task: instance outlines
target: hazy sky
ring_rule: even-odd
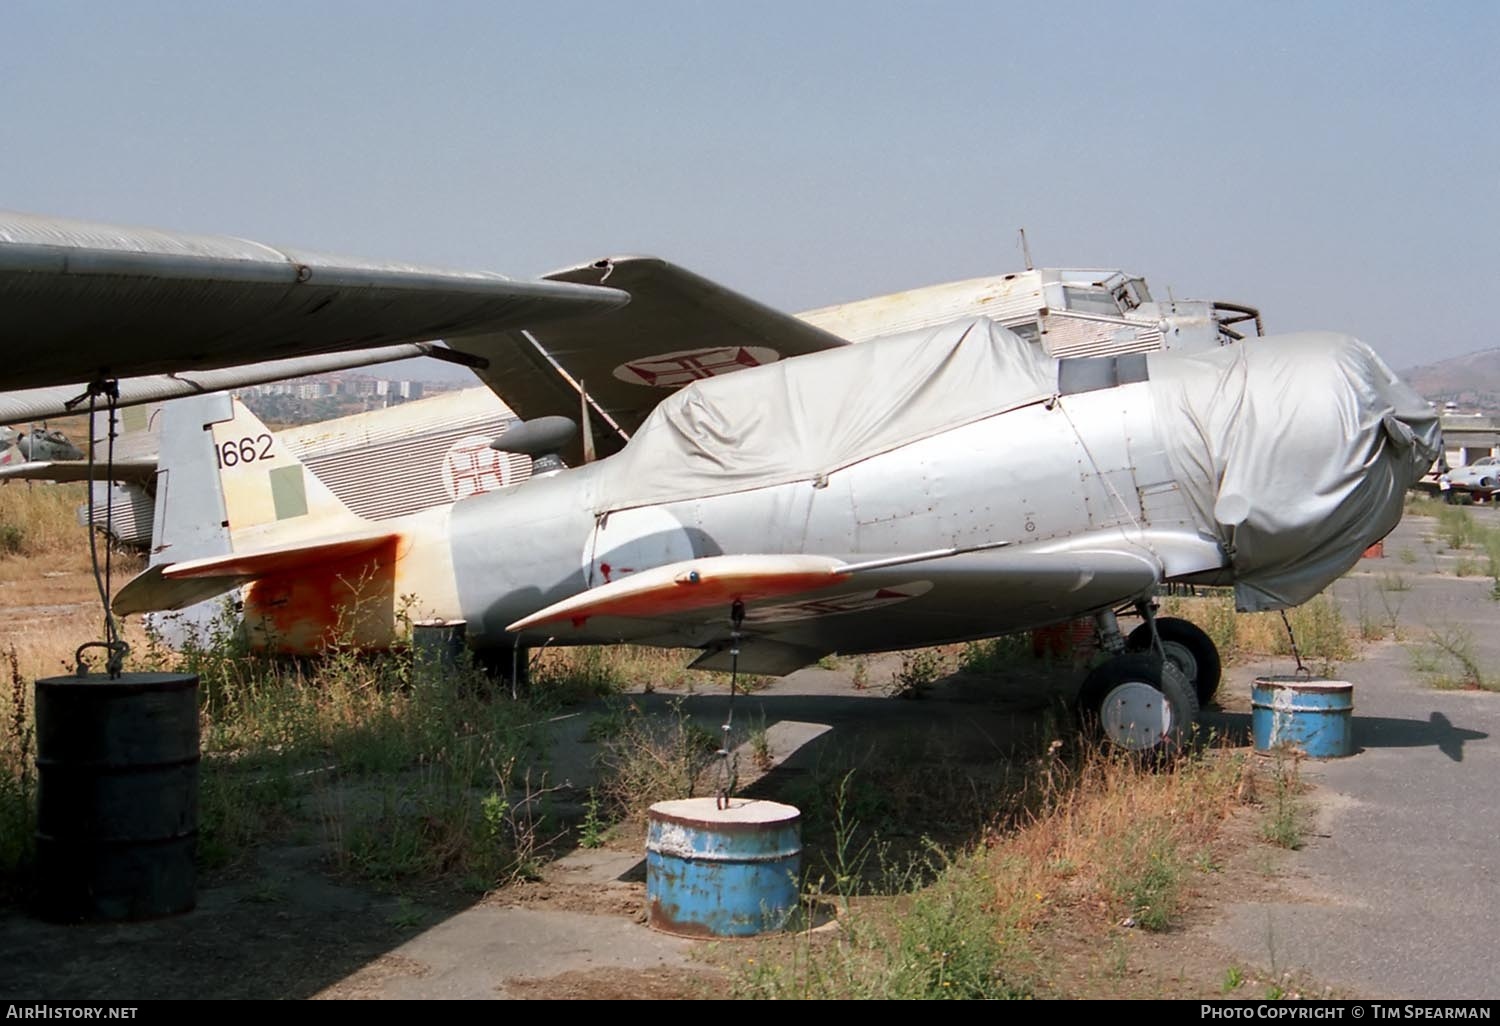
[[[9,0],[0,5],[0,205],[28,211],[232,235],[353,255],[417,260],[525,276],[619,252],[658,254],[788,311],[1021,266],[1015,228],[1025,226],[1038,264],[1121,267],[1145,275],[1159,297],[1231,299],[1260,305],[1271,332],[1325,327],[1361,335],[1398,367],[1494,346],[1500,244],[1500,3],[1101,3],[618,3],[107,3]]]

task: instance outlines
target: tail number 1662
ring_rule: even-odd
[[[219,469],[257,461],[271,459],[275,457],[271,450],[274,440],[269,433],[263,433],[256,436],[249,436],[225,441],[214,450]]]

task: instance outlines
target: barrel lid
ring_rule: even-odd
[[[1334,693],[1352,690],[1353,683],[1345,681],[1334,681],[1310,677],[1295,675],[1271,675],[1256,677],[1253,684],[1257,687],[1292,690],[1304,693]]]
[[[718,808],[719,800],[712,796],[664,801],[652,804],[647,818],[689,826],[711,828],[730,826],[748,827],[789,823],[800,819],[800,810],[792,806],[771,801],[745,798],[730,798],[727,808]]]

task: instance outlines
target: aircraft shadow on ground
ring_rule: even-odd
[[[252,848],[241,865],[200,880],[198,910],[188,914],[149,922],[69,926],[41,922],[14,908],[0,913],[0,992],[35,998],[306,998],[369,967],[378,974],[384,957],[418,935],[472,906],[479,899],[452,890],[374,886],[330,872],[314,835],[304,846]],[[864,754],[876,743],[949,746],[971,762],[1006,759],[1012,741],[1030,738],[1048,701],[1041,688],[993,686],[989,695],[964,683],[951,687],[941,682],[930,699],[913,701],[847,694],[737,696],[734,716],[739,740],[752,725],[788,722],[832,727],[787,750],[777,766],[739,793],[784,801],[834,761]],[[727,708],[726,694],[721,691],[683,697],[682,712],[715,734]],[[620,696],[653,716],[670,715],[678,694]],[[558,725],[560,735],[578,737],[582,718]],[[644,859],[621,879],[644,880]]]
[[[957,780],[999,775],[1016,788],[1063,722],[1046,715],[1055,703],[1070,698],[1069,682],[1043,675],[1012,687],[994,683],[986,690],[969,681],[941,681],[929,698],[913,700],[843,694],[741,695],[734,701],[735,740],[743,742],[747,723],[792,728],[790,745],[777,744],[775,765],[736,790],[736,797],[791,803],[803,812],[803,867],[816,875],[832,842],[828,820],[834,794],[849,771],[865,775],[866,789],[850,799],[852,818],[893,844],[895,852],[917,847],[935,830],[957,846],[977,841],[986,826],[978,809],[983,788],[963,793],[976,804],[972,823],[903,823],[881,804],[893,765],[911,766],[910,789],[920,789],[930,773],[950,802],[955,796],[944,785]],[[702,727],[717,731],[729,706],[722,691],[689,696],[632,696],[645,712],[658,716],[678,702],[677,711]],[[912,886],[923,874],[915,870],[899,882],[881,876],[872,858],[862,889],[869,893],[889,893]],[[617,878],[623,882],[643,882],[647,876],[644,857]],[[742,781],[750,753],[742,746],[739,756]]]
[[[1453,762],[1463,762],[1465,742],[1486,740],[1490,734],[1456,726],[1442,712],[1432,711],[1427,720],[1354,715],[1351,720],[1355,753],[1370,749],[1435,747]],[[1202,717],[1202,725],[1235,743],[1250,744],[1252,737],[1251,715],[1247,713],[1205,710]]]

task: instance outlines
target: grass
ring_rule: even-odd
[[[960,653],[957,667],[959,672],[974,674],[998,674],[1010,671],[1018,664],[1033,662],[1038,658],[1033,648],[1029,633],[1022,632],[982,641],[965,644]]]
[[[1160,615],[1180,617],[1194,622],[1208,634],[1218,648],[1226,664],[1243,661],[1254,656],[1287,656],[1293,653],[1280,613],[1236,613],[1231,594],[1222,593],[1200,597],[1170,596],[1163,601]],[[1323,594],[1287,612],[1302,658],[1325,675],[1333,675],[1339,663],[1355,658],[1353,631],[1331,595]]]
[[[710,793],[717,781],[710,774],[718,768],[718,736],[690,719],[680,698],[671,702],[671,715],[664,721],[650,719],[632,704],[618,733],[604,741],[598,758],[600,774],[597,792],[608,823],[643,824],[650,806],[659,801],[692,797]]]
[[[1450,550],[1459,550],[1467,548],[1477,539],[1477,528],[1469,511],[1461,507],[1442,506],[1437,513],[1437,528],[1439,536]]]
[[[1411,588],[1411,582],[1401,574],[1384,573],[1376,582],[1375,591],[1379,609],[1373,608],[1363,581],[1355,579],[1357,613],[1360,639],[1366,641],[1378,641],[1388,636],[1400,641],[1406,632],[1401,619],[1407,593]]]
[[[921,699],[936,681],[948,672],[948,662],[944,652],[936,648],[923,648],[902,652],[899,666],[884,689],[888,696],[905,699]]]
[[[1414,670],[1426,678],[1437,689],[1450,689],[1500,691],[1500,679],[1484,671],[1475,652],[1475,641],[1471,630],[1460,625],[1450,625],[1439,628],[1429,628],[1425,642],[1408,649]]]
[[[602,803],[595,789],[590,788],[585,805],[585,815],[578,827],[578,842],[581,848],[591,849],[602,847],[608,837],[609,825],[602,816]]]
[[[700,655],[696,650],[667,649],[628,645],[549,648],[533,654],[531,667],[533,686],[538,695],[563,704],[571,704],[617,693],[629,687],[643,687],[648,691],[715,692],[729,688],[730,674],[722,672],[690,669],[687,665]],[[739,690],[749,692],[763,689],[771,679],[760,675],[739,674],[735,683]]]
[[[3,726],[5,743],[0,750],[0,894],[12,901],[22,898],[29,880],[35,852],[36,805],[36,769],[34,761],[34,721],[28,705],[29,685],[21,673],[15,649],[11,647],[0,664],[7,679],[9,701]]]
[[[1006,973],[1014,954],[1005,931],[994,929],[992,893],[980,853],[949,860],[933,855],[933,882],[919,892],[903,897],[886,915],[852,915],[841,922],[842,936],[827,945],[807,939],[789,946],[783,956],[747,960],[734,981],[731,994],[742,999],[987,999],[1028,997],[1032,992],[1027,982]]]
[[[77,523],[76,509],[87,502],[87,488],[82,484],[34,484],[19,482],[0,483],[0,556],[45,557],[51,561],[62,560],[69,566],[79,569],[87,568],[87,538],[84,529]],[[17,580],[26,572],[22,565],[10,568],[0,568],[0,580]]]
[[[529,778],[525,769],[545,753],[541,722],[551,707],[546,702],[497,699],[479,674],[416,664],[410,651],[366,657],[340,650],[321,660],[279,661],[253,656],[226,627],[177,654],[141,641],[129,667],[195,673],[200,680],[199,861],[206,871],[233,871],[261,846],[310,832],[323,839],[330,868],[386,886],[416,880],[485,890],[534,871],[537,855],[556,832],[544,816],[545,780]],[[7,728],[0,764],[0,884],[12,900],[21,900],[30,884],[28,866],[34,791],[28,669],[14,646],[6,656],[12,685],[0,701]]]
[[[902,998],[1070,996],[1053,960],[1051,938],[1088,936],[1093,950],[1116,938],[1115,967],[1123,972],[1129,951],[1112,932],[1123,921],[1146,931],[1170,929],[1218,865],[1227,824],[1254,800],[1253,764],[1240,754],[1207,749],[1161,772],[1091,749],[1070,755],[1051,743],[1025,763],[1026,772],[1005,782],[1011,798],[987,805],[993,816],[974,841],[952,847],[928,840],[904,859],[893,855],[887,838],[861,830],[870,795],[880,793],[881,782],[860,782],[860,769],[823,788],[831,806],[821,813],[833,827],[820,833],[812,817],[808,846],[826,861],[812,873],[807,900],[811,911],[834,889],[839,910],[837,932],[808,932],[767,942],[736,968],[735,993],[750,998]],[[910,761],[886,757],[870,761],[910,774]]]
[[[1305,824],[1308,812],[1301,799],[1302,788],[1295,758],[1282,751],[1277,751],[1272,769],[1272,794],[1261,826],[1261,837],[1272,844],[1292,851],[1303,847],[1305,835]]]

